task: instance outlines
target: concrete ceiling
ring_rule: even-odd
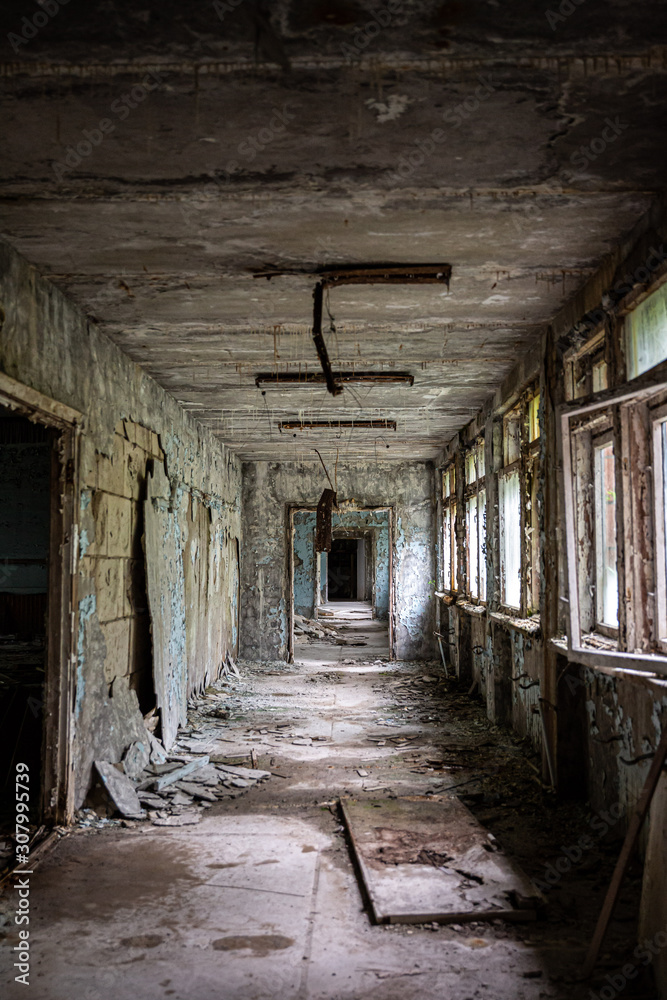
[[[189,10],[173,3],[129,5],[69,1],[26,43],[4,42],[2,113],[7,138],[0,168],[2,234],[79,304],[115,342],[245,460],[314,458],[314,448],[346,459],[431,458],[489,397],[550,319],[632,228],[664,186],[665,134],[662,116],[667,94],[666,50],[652,45],[667,21],[665,4],[586,1],[558,22],[547,3],[260,3],[242,0]],[[330,291],[323,326],[334,369],[412,372],[415,385],[349,385],[338,398],[318,387],[256,387],[257,372],[320,371],[310,332],[316,267],[373,262],[447,262],[453,267],[450,289],[438,285],[346,286]],[[395,420],[396,430],[278,430],[281,420]],[[3,37],[20,31],[25,6],[11,1],[4,13]],[[267,267],[302,272],[268,279],[253,274]],[[83,156],[66,161],[68,149],[83,143]]]

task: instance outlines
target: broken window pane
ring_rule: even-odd
[[[451,549],[452,555],[452,570],[451,587],[452,591],[458,590],[458,557],[456,533],[455,527],[456,525],[456,515],[457,505],[453,504],[450,511],[451,521],[451,529],[452,545]]]
[[[443,518],[443,574],[444,590],[451,590],[452,568],[452,543],[451,520],[451,513],[450,509],[446,509]]]
[[[503,464],[507,466],[512,464],[519,459],[521,437],[520,433],[521,421],[521,416],[520,412],[517,408],[506,415],[503,422]]]
[[[486,491],[482,490],[479,494],[478,501],[478,526],[479,548],[479,596],[482,601],[486,600],[486,585],[487,581],[486,566]]]
[[[594,364],[592,368],[592,387],[594,393],[608,388],[608,367],[606,362],[603,360]]]
[[[628,316],[626,322],[626,342],[628,378],[632,379],[653,367],[667,357],[667,284],[663,284],[660,288],[637,306]]]
[[[609,443],[595,448],[595,487],[597,619],[599,623],[612,627],[618,627],[618,592],[616,526],[616,495],[613,445]]]
[[[521,564],[520,505],[520,490],[519,473],[517,469],[508,475],[500,477],[500,537],[501,559],[501,598],[504,605],[517,609],[521,608],[521,582],[520,578]]]
[[[528,408],[529,442],[537,440],[540,436],[539,413],[540,396],[537,392],[529,401]]]

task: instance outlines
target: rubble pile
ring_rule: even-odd
[[[347,637],[341,633],[349,626],[342,625],[336,626],[330,621],[326,621],[321,618],[315,619],[310,619],[295,613],[294,618],[294,633],[297,641],[310,642],[327,642],[343,646],[367,646],[366,637],[355,634],[354,638]]]
[[[148,820],[157,826],[179,826],[199,823],[204,811],[217,802],[244,794],[259,783],[271,777],[271,772],[257,768],[254,752],[251,758],[252,767],[241,767],[237,756],[227,757],[215,752],[217,742],[231,711],[231,692],[215,685],[191,699],[188,726],[180,729],[173,747],[168,752],[154,733],[159,719],[154,710],[145,717],[146,739],[130,744],[120,762],[96,761],[95,768],[98,781],[86,805],[78,814],[78,826],[99,828],[114,823]],[[233,662],[222,684],[240,676]],[[109,815],[118,813],[123,820],[110,820]]]

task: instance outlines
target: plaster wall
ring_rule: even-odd
[[[147,474],[153,462],[163,465],[171,487],[164,516],[178,521],[178,536],[182,541],[175,570],[155,574],[165,602],[179,594],[185,623],[184,647],[197,652],[187,662],[187,683],[179,697],[183,698],[218,675],[224,655],[236,653],[238,598],[238,540],[240,536],[240,462],[90,322],[74,304],[7,245],[0,242],[0,302],[4,315],[0,352],[1,372],[82,414],[77,470],[79,556],[76,568],[76,678],[73,696],[73,755],[76,806],[82,802],[89,787],[94,759],[118,760],[129,743],[145,734],[137,691],[150,700],[151,690],[141,692],[141,684],[151,686],[151,646],[144,574],[143,521]],[[196,594],[201,588],[189,563],[208,560],[210,543],[214,568],[224,579],[226,613],[217,616],[218,643],[195,642],[198,620]],[[209,544],[208,524],[215,526]]]

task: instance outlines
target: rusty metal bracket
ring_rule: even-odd
[[[313,292],[314,306],[312,336],[322,368],[328,391],[335,396],[342,392],[342,386],[337,383],[334,377],[322,331],[323,283],[318,281]]]

